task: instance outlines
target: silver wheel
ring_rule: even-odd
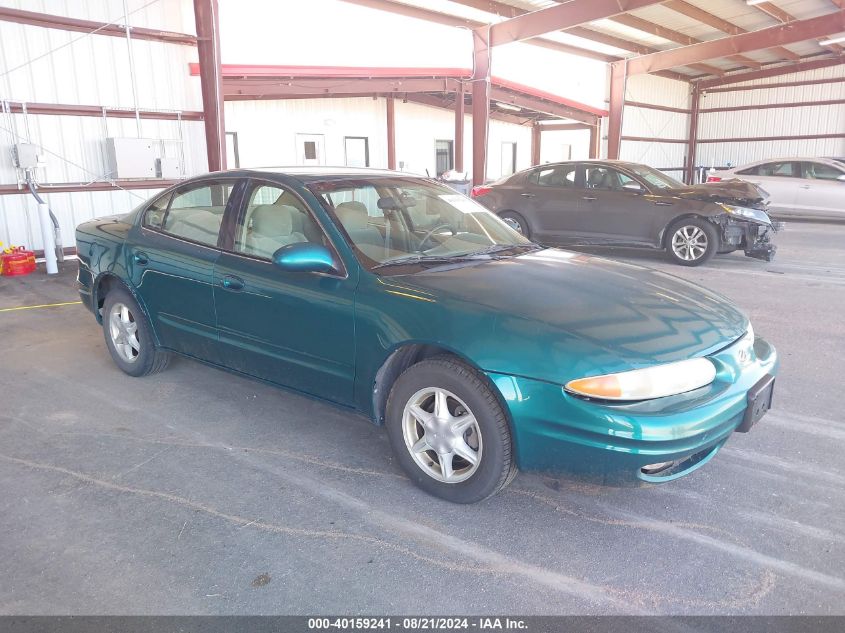
[[[405,445],[416,464],[429,476],[438,481],[451,484],[465,481],[475,473],[481,461],[483,448],[481,432],[477,420],[465,403],[451,392],[440,388],[428,387],[417,391],[408,401],[403,410],[402,427]]]
[[[707,251],[708,247],[708,238],[706,233],[699,227],[692,225],[686,225],[677,229],[672,237],[671,246],[674,254],[680,259],[687,261],[695,261],[703,257]]]
[[[108,329],[114,349],[123,360],[129,363],[133,363],[137,360],[140,350],[140,344],[137,331],[138,326],[130,309],[125,304],[118,302],[111,307],[108,317]]]
[[[515,219],[511,217],[503,217],[503,221],[513,229],[519,233],[524,234],[523,228],[520,222]]]

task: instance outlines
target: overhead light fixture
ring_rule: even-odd
[[[497,101],[495,102],[497,106],[503,109],[514,111],[520,111],[523,109],[522,108],[510,104]]]
[[[762,4],[767,2],[770,0],[746,0],[746,2],[748,6],[752,6]]]
[[[828,46],[834,44],[845,42],[845,36],[839,36],[831,38],[822,40],[818,42],[821,46]]]

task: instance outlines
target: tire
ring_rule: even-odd
[[[699,266],[710,260],[716,253],[720,246],[720,239],[715,225],[705,219],[697,217],[679,219],[671,225],[667,231],[666,240],[666,249],[671,260],[678,264],[685,266]]]
[[[103,329],[106,345],[115,363],[122,371],[131,376],[137,377],[149,375],[164,370],[169,362],[169,354],[156,347],[150,323],[133,296],[124,288],[116,288],[109,291],[105,298],[103,309]]]
[[[529,224],[522,215],[514,211],[504,211],[499,214],[499,217],[507,223],[512,228],[528,239],[531,239],[531,230]]]
[[[465,504],[478,502],[495,494],[509,483],[517,473],[507,416],[492,389],[476,370],[451,357],[435,357],[413,365],[403,372],[391,388],[386,410],[386,427],[393,451],[404,471],[415,484],[430,494],[452,502]],[[445,414],[438,419],[434,414],[438,403],[446,403]],[[419,446],[421,450],[413,450],[411,446]],[[463,456],[476,459],[475,463]]]

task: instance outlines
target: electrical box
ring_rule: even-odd
[[[106,155],[110,178],[120,179],[129,178],[156,178],[156,159],[154,145],[158,142],[150,139],[126,138],[106,138]]]
[[[165,179],[178,179],[183,177],[180,162],[177,158],[167,158],[163,157],[156,160],[156,174],[158,178]]]
[[[38,145],[28,143],[19,143],[14,146],[14,154],[15,166],[20,169],[34,169],[38,167],[40,158]]]

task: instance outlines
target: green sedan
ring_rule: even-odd
[[[477,203],[435,182],[390,171],[351,169],[296,168],[281,170],[241,170],[216,173],[184,181],[124,215],[90,221],[77,227],[80,295],[103,328],[107,348],[118,367],[131,376],[144,376],[164,369],[174,353],[361,412],[386,429],[397,460],[412,481],[430,493],[454,502],[472,503],[493,495],[511,481],[519,469],[566,471],[607,483],[666,482],[690,473],[710,460],[735,431],[746,432],[769,410],[778,363],[775,348],[754,333],[746,316],[724,298],[671,276],[643,267],[541,246],[526,239]]]

